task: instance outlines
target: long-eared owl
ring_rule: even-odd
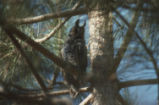
[[[75,23],[75,24],[72,28],[69,33],[68,38],[65,43],[61,51],[62,55],[62,58],[66,61],[72,64],[77,67],[79,71],[78,70],[79,74],[78,77],[76,77],[69,73],[67,73],[63,71],[64,81],[66,82],[64,82],[68,87],[69,85],[70,91],[70,93],[72,97],[76,97],[76,96],[78,93],[79,87],[80,89],[81,79],[82,81],[81,77],[85,74],[87,65],[87,49],[85,44],[84,35],[84,28],[86,23],[85,23],[81,26],[79,26],[79,21],[78,19]]]

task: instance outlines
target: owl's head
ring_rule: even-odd
[[[84,28],[86,24],[86,22],[84,22],[84,23],[81,27],[79,24],[80,20],[78,20],[80,19],[76,20],[75,24],[70,31],[69,36],[72,37],[84,39],[84,31],[85,29]]]

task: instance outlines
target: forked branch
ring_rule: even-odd
[[[133,32],[133,31],[136,26],[137,21],[138,19],[139,13],[137,12],[136,11],[131,22],[129,26],[130,26],[128,30],[122,43],[119,49],[115,59],[114,58],[114,63],[115,61],[113,68],[113,72],[112,70],[113,73],[116,72],[117,69],[126,51],[131,40],[134,33]],[[122,16],[118,14],[120,18],[122,18],[125,20],[127,19],[124,19],[124,17],[122,17]],[[117,10],[116,12],[118,13]]]
[[[24,52],[21,46],[12,34],[13,34],[13,33],[4,29],[8,36],[11,40],[12,42],[20,53],[24,58],[31,70],[31,71],[33,74],[38,83],[43,90],[45,93],[46,91],[46,87],[42,79],[38,73],[29,59]]]

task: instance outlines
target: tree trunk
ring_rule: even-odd
[[[96,6],[91,6],[95,8],[92,8],[90,12],[90,9],[88,14],[89,18],[89,22],[90,40],[90,55],[92,72],[93,72],[95,78],[93,82],[93,86],[94,88],[93,93],[95,97],[94,100],[93,105],[118,105],[117,97],[118,91],[118,86],[116,81],[112,81],[108,79],[109,76],[113,66],[113,59],[114,53],[113,44],[112,25],[113,25],[112,20],[112,13],[109,9],[109,5],[102,5],[105,4],[109,4],[104,2],[108,1],[106,0],[100,0],[96,2]]]

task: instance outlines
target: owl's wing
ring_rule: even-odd
[[[80,70],[80,73],[85,73],[87,65],[87,51],[84,40],[79,39],[77,40],[76,41],[74,45],[74,54],[76,63]]]

